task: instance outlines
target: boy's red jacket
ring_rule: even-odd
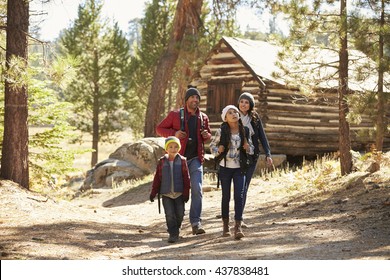
[[[188,201],[189,197],[190,183],[190,179],[188,167],[186,158],[178,154],[181,160],[181,170],[183,181],[183,194],[182,194],[185,201]],[[154,179],[152,185],[152,189],[150,195],[153,197],[155,197],[159,191],[162,181],[163,174],[162,173],[162,169],[164,161],[169,159],[165,156],[161,157],[157,165],[155,174]]]

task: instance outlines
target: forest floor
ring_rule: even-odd
[[[203,224],[206,234],[195,236],[191,234],[191,228],[188,222],[188,202],[179,242],[172,244],[167,243],[167,235],[164,213],[158,214],[157,200],[153,204],[148,200],[151,182],[151,178],[141,183],[109,189],[95,189],[69,200],[57,200],[41,194],[28,191],[9,181],[0,181],[0,201],[2,208],[0,215],[0,260],[116,260],[125,259],[146,260],[169,259],[192,260],[216,260],[229,259],[252,260],[342,260],[346,259],[383,260],[390,260],[390,173],[388,168],[374,173],[356,172],[348,176],[328,181],[322,189],[292,187],[289,176],[276,177],[266,176],[254,178],[249,189],[244,218],[249,227],[244,229],[245,237],[238,241],[232,237],[221,237],[222,222],[218,216],[220,212],[221,193],[212,179],[204,185]],[[234,207],[231,201],[231,213]]]

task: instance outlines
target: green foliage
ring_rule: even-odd
[[[59,101],[57,95],[53,90],[49,88],[49,81],[41,81],[31,78],[29,84],[29,127],[41,127],[38,132],[34,134],[30,133],[29,140],[29,157],[31,173],[30,180],[33,184],[42,184],[48,182],[54,177],[60,177],[70,172],[74,171],[73,162],[75,155],[87,152],[83,150],[68,150],[64,148],[64,143],[74,136],[74,127],[70,127],[69,120],[71,117],[71,112],[72,104]]]
[[[145,12],[145,16],[141,21],[141,35],[142,37],[140,45],[135,45],[129,71],[131,74],[131,79],[129,79],[130,92],[130,96],[125,103],[131,119],[130,126],[135,134],[139,136],[143,133],[144,123],[140,121],[145,119],[145,114],[152,82],[159,58],[167,46],[172,28],[172,23],[177,1],[170,0],[166,1],[153,0],[147,7]]]
[[[385,53],[387,53],[383,59],[383,64],[384,70],[389,70],[390,62],[390,20],[387,12],[390,5],[390,1],[387,0],[383,1],[384,7],[384,26],[381,26],[380,22],[381,12],[381,5],[382,1],[376,1],[358,0],[356,5],[349,18],[349,25],[354,41],[354,46],[366,54],[376,62],[378,58],[379,48],[378,39],[380,34],[382,34],[384,38],[384,43]]]
[[[63,57],[71,57],[79,62],[74,68],[76,74],[74,79],[69,83],[64,91],[64,99],[74,105],[74,112],[73,125],[82,131],[92,135],[98,133],[99,141],[111,141],[112,133],[126,128],[131,120],[126,103],[133,98],[129,93],[129,80],[130,46],[125,36],[116,23],[112,28],[101,16],[102,1],[89,0],[79,6],[78,17],[70,28],[65,30],[60,38],[61,47],[60,51]]]
[[[363,82],[371,72],[378,73],[379,78],[376,85],[377,90],[374,95],[370,92],[363,93],[367,103],[362,106],[365,113],[369,115],[376,125],[375,133],[377,146],[381,149],[383,141],[383,133],[388,132],[386,125],[386,107],[382,104],[387,104],[390,97],[388,91],[389,86],[388,79],[383,73],[389,72],[390,68],[390,21],[388,12],[390,1],[386,0],[382,1],[371,1],[361,0],[356,3],[355,8],[349,19],[349,24],[355,47],[364,53],[376,63],[371,67],[362,67],[359,77]],[[350,100],[355,104],[360,104],[355,100]]]
[[[33,126],[41,132],[29,135],[29,153],[30,183],[40,185],[45,184],[50,181],[53,176],[59,177],[64,175],[69,172],[74,171],[73,166],[74,155],[86,152],[82,150],[70,150],[64,149],[63,145],[73,134],[72,132],[74,128],[69,125],[68,121],[71,114],[71,104],[58,101],[57,95],[49,86],[50,82],[46,80],[38,80],[32,77],[39,75],[38,74],[41,69],[35,68],[36,69],[29,68],[27,81],[29,90],[29,121],[30,131]],[[2,82],[0,85],[0,143],[2,143],[4,124],[4,90]],[[29,57],[34,60],[34,54]]]

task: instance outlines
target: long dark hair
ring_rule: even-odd
[[[218,146],[220,145],[224,145],[225,149],[225,150],[229,148],[231,137],[231,130],[229,125],[227,122],[223,122],[220,127],[221,129],[221,138],[219,143]],[[238,120],[239,128],[239,133],[243,141],[245,138],[245,131],[243,123],[241,119]],[[243,137],[244,135],[244,139]]]

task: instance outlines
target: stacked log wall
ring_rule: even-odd
[[[294,156],[315,156],[338,151],[339,124],[338,103],[338,96],[336,91],[323,93],[316,99],[308,98],[295,91],[268,80],[264,80],[265,86],[259,83],[258,77],[254,77],[252,73],[246,68],[229,48],[222,44],[209,58],[200,71],[199,75],[192,83],[198,87],[202,96],[199,108],[205,113],[207,109],[207,95],[209,83],[228,83],[240,81],[242,85],[242,92],[249,92],[256,97],[256,109],[261,117],[273,154],[282,154]],[[367,151],[374,142],[373,138],[359,135],[364,131],[372,133],[374,128],[373,122],[367,117],[363,117],[360,125],[350,124],[352,150]],[[221,123],[220,113],[209,115],[211,129],[213,134]],[[390,146],[390,138],[387,133],[384,145],[388,150]]]
[[[339,122],[337,91],[323,95],[317,99],[310,99],[294,91],[283,88],[271,88],[258,94],[259,112],[263,121],[272,152],[296,156],[315,156],[338,151]],[[366,135],[372,134],[374,128],[374,124],[367,116],[363,116],[360,124],[350,124],[351,145],[353,150],[363,151],[367,151],[374,142],[372,138],[364,135],[363,131],[367,131]],[[386,138],[387,147],[390,139]]]

